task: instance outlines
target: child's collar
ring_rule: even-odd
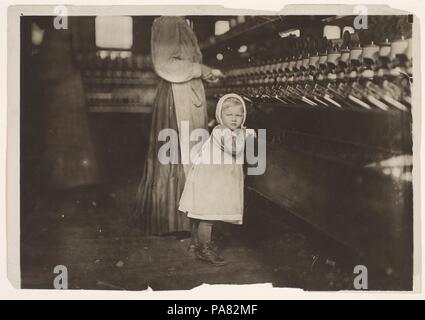
[[[246,127],[242,126],[241,128],[238,128],[234,130],[232,130],[221,124],[219,124],[214,128],[220,130],[225,129],[230,130],[232,135],[233,136],[237,137],[238,136],[243,132],[245,131]]]

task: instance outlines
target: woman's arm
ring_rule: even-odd
[[[189,59],[182,59],[180,53],[183,46],[192,44],[182,42],[181,39],[182,25],[181,19],[177,17],[167,16],[158,18],[154,22],[152,28],[151,47],[152,59],[155,71],[162,78],[168,81],[177,83],[188,81],[192,79],[201,77],[203,73],[210,72],[209,68]]]

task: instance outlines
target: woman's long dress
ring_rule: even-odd
[[[164,142],[158,142],[158,133],[163,129],[168,128],[180,131],[180,125],[182,121],[187,121],[189,125],[189,133],[196,128],[207,128],[207,115],[205,94],[201,78],[201,67],[202,57],[196,37],[184,18],[180,17],[163,16],[154,20],[152,28],[151,49],[153,65],[156,72],[161,78],[153,108],[149,146],[143,177],[138,188],[136,208],[133,218],[142,228],[146,234],[164,234],[179,231],[190,230],[189,219],[184,215],[178,213],[178,205],[185,181],[185,172],[189,171],[190,165],[176,164],[161,164],[158,160],[158,150]],[[191,146],[196,143],[179,140],[180,146]]]

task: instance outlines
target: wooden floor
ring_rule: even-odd
[[[129,224],[128,215],[136,188],[136,180],[124,179],[111,187],[93,188],[63,192],[51,192],[37,199],[31,211],[23,213],[21,243],[21,260],[22,288],[52,288],[55,275],[52,271],[57,264],[68,267],[69,289],[141,290],[145,290],[148,286],[155,290],[190,289],[205,283],[218,284],[270,283],[279,287],[295,287],[310,290],[353,290],[353,264],[357,264],[355,258],[308,227],[280,209],[275,208],[252,193],[248,192],[244,227],[219,223],[213,234],[222,248],[222,254],[230,263],[224,267],[215,267],[202,263],[186,250],[188,243],[187,234],[181,234],[158,237],[145,237],[135,228]],[[369,280],[369,287],[383,289],[403,289],[406,285],[404,279],[383,277],[378,274]]]

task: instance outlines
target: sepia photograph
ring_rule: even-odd
[[[287,11],[271,14],[254,14],[248,10],[203,11],[199,15],[183,8],[176,14],[143,14],[143,5],[126,13],[79,8],[78,15],[66,6],[50,7],[54,10],[31,14],[28,9],[19,15],[19,39],[14,39],[17,47],[19,114],[18,140],[19,158],[19,212],[6,212],[19,216],[19,286],[24,289],[143,290],[189,290],[205,284],[269,284],[274,288],[294,288],[306,291],[414,291],[415,245],[414,192],[413,113],[419,107],[413,88],[418,40],[414,26],[419,22],[412,12],[394,10],[376,14],[367,6],[352,6],[335,15],[333,10]]]

